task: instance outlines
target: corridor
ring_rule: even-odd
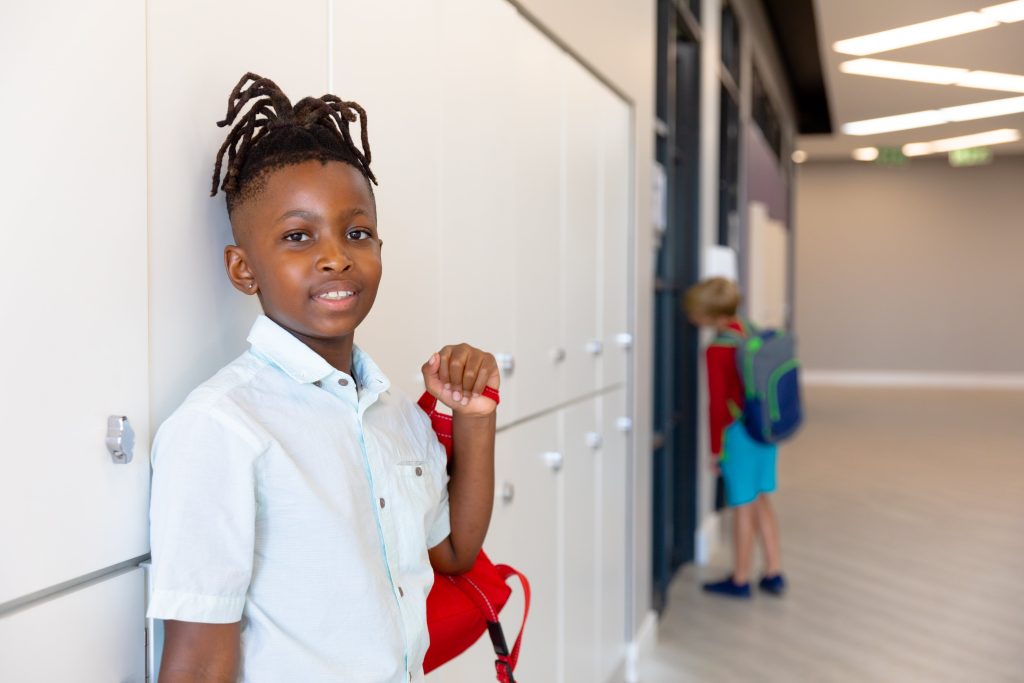
[[[659,642],[653,656],[642,663],[641,683],[824,682],[947,683],[1024,681],[1024,392],[820,389],[809,390],[807,427],[801,437],[780,451],[780,492],[777,497],[790,593],[781,600],[758,594],[752,602],[734,602],[701,594],[699,580],[720,576],[729,561],[727,554],[706,568],[686,567],[673,584],[669,608],[659,625]]]

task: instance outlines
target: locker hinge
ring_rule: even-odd
[[[150,650],[151,646],[150,637],[150,629],[148,627],[144,627],[144,642],[145,640],[144,655],[146,664],[145,669],[145,679],[146,683],[151,683],[151,673],[149,664],[150,658]]]

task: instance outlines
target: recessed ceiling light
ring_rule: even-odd
[[[1001,21],[994,12],[994,6],[990,17],[977,12],[967,12],[875,33],[838,41],[833,46],[834,50],[841,53],[862,56],[928,42],[994,27]]]
[[[797,164],[801,164],[805,162],[808,157],[807,153],[803,150],[794,150],[791,156],[792,161]]]
[[[972,71],[963,78],[956,82],[957,86],[1000,91],[1024,93],[1024,76],[1020,75],[981,71]]]
[[[928,65],[867,58],[845,61],[838,66],[842,73],[938,84],[952,84],[963,78],[969,73],[969,69]]]
[[[949,121],[965,121],[1024,112],[1024,96],[980,102],[966,105],[943,108],[939,110]]]
[[[852,158],[859,161],[873,161],[879,157],[879,149],[875,147],[866,147],[864,148],[857,148],[852,151]]]
[[[846,135],[863,136],[942,124],[949,120],[938,111],[934,110],[929,110],[886,117],[850,122],[842,125],[842,130]]]
[[[1024,0],[1017,0],[1012,2],[1008,2],[984,8],[978,11],[987,17],[1003,23],[1012,23],[1024,20]]]
[[[1024,76],[1020,75],[983,71],[972,71],[962,68],[927,65],[869,58],[863,58],[844,62],[839,65],[840,72],[858,75],[964,87],[1011,92],[1024,92]]]
[[[958,122],[1024,112],[1024,96],[987,101],[971,104],[917,112],[852,122],[842,124],[842,132],[848,135],[861,136],[938,125],[951,122]]]
[[[937,153],[948,152],[961,149],[1014,142],[1021,139],[1020,131],[1013,129],[1000,129],[982,133],[943,139],[928,142],[910,143],[903,146],[902,151],[905,156],[920,156]]]

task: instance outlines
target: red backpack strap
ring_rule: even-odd
[[[511,682],[511,672],[517,664],[526,623],[528,618],[531,600],[531,592],[528,580],[521,572],[507,565],[494,565],[501,577],[506,580],[514,576],[518,578],[522,585],[524,592],[524,612],[521,627],[510,654],[504,658],[508,666],[510,679]],[[498,680],[502,683],[501,672],[503,658],[499,656],[499,660],[495,663],[498,668]]]

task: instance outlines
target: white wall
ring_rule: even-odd
[[[907,166],[894,168],[851,162],[811,163],[800,167],[797,217],[800,227],[797,256],[797,298],[796,321],[804,364],[810,370],[861,373],[869,372],[962,373],[997,375],[1024,373],[1024,356],[1020,351],[1024,320],[1019,311],[1024,295],[1024,218],[1024,156],[997,157],[991,166],[951,168],[945,159],[915,159]]]

